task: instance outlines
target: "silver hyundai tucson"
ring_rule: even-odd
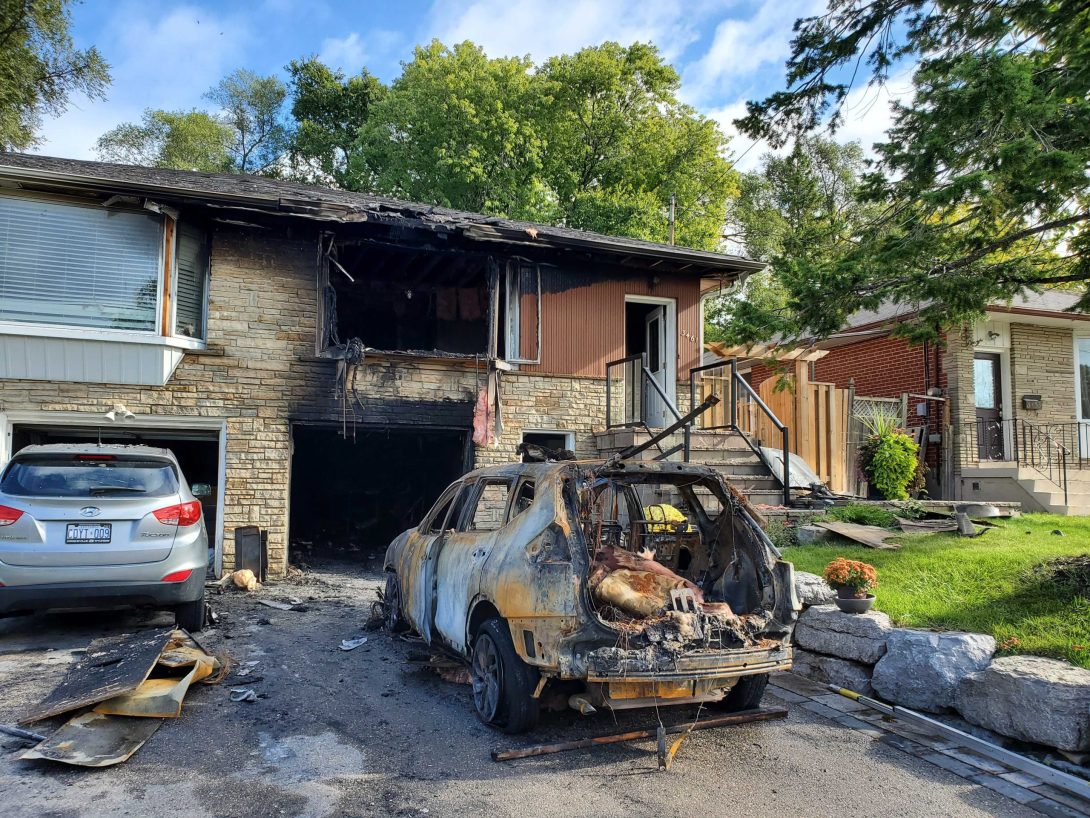
[[[0,615],[35,611],[145,607],[174,610],[178,626],[194,632],[203,628],[205,615],[204,587],[208,539],[200,502],[194,497],[174,455],[168,450],[140,445],[30,445],[17,452],[0,475]]]

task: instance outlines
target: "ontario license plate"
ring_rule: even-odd
[[[103,544],[111,542],[112,534],[112,525],[108,523],[97,523],[91,524],[69,523],[66,529],[66,543]]]

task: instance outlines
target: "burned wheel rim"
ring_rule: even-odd
[[[471,677],[475,707],[481,719],[487,723],[496,723],[499,713],[502,683],[502,668],[496,645],[489,634],[483,633],[477,639],[474,645],[471,667]]]
[[[387,576],[384,598],[384,604],[385,622],[387,629],[391,632],[397,631],[400,621],[400,599],[398,585],[396,578],[392,573]]]

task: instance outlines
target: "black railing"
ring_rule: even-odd
[[[737,371],[737,359],[733,358],[723,363],[718,362],[693,368],[690,372],[690,405],[698,405],[698,383],[706,373],[716,370],[728,370],[730,375],[721,375],[719,379],[726,377],[728,386],[727,415],[713,424],[700,427],[706,430],[725,429],[739,433],[751,450],[764,461],[759,444],[755,444],[748,433],[755,433],[755,428],[742,429],[738,422],[739,399],[742,394],[746,397],[746,408],[754,407],[762,413],[780,433],[783,459],[782,468],[783,502],[785,506],[790,505],[791,498],[790,461],[790,438],[789,427],[780,421],[748,383]]]
[[[979,464],[996,463],[1015,463],[1035,470],[1063,491],[1065,506],[1068,502],[1068,467],[1082,468],[1084,457],[1071,453],[1083,451],[1079,434],[1087,430],[1079,430],[1080,423],[1040,424],[1018,418],[989,420],[979,419],[962,423],[959,448],[963,462]],[[1053,432],[1062,433],[1073,426],[1070,448],[1055,437]]]
[[[682,414],[664,388],[647,367],[647,356],[643,352],[606,363],[606,429],[621,428],[642,428],[650,432],[646,408],[646,390],[649,385],[662,401],[666,410],[678,424],[682,419]],[[660,445],[659,460],[683,450],[685,462],[689,462],[691,422],[683,424],[684,442],[665,451]]]

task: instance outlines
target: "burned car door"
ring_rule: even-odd
[[[411,624],[426,641],[430,642],[432,638],[433,605],[437,558],[444,541],[451,533],[465,506],[465,501],[474,489],[473,484],[464,484],[459,481],[448,488],[436,503],[423,522],[409,537],[397,568],[404,608]]]
[[[469,502],[454,526],[454,530],[447,532],[439,543],[435,571],[433,632],[458,652],[466,652],[466,627],[469,609],[479,590],[482,567],[495,546],[497,535],[504,523],[511,484],[511,479],[490,478],[479,480],[468,494]]]

